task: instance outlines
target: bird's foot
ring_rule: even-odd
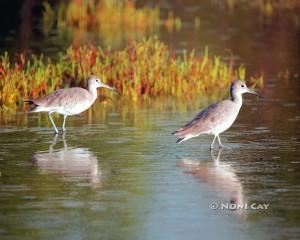
[[[62,132],[65,132],[66,130],[66,128],[62,128]]]
[[[225,146],[223,144],[219,144],[219,149],[221,149]]]

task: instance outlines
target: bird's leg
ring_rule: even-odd
[[[50,121],[51,122],[56,134],[58,134],[59,133],[57,128],[51,116],[51,114],[54,112],[49,112],[48,114]]]
[[[63,123],[62,127],[62,131],[66,131],[65,124],[65,120],[66,122],[67,115],[64,115]]]
[[[219,148],[223,148],[225,146],[223,145],[222,145],[219,135],[217,135],[219,146]]]
[[[217,136],[218,135],[215,135],[212,142],[210,146],[210,149],[213,149],[213,147],[215,140]]]
[[[223,148],[219,148],[218,150],[218,154],[217,157],[215,156],[212,150],[210,151],[211,155],[213,161],[215,166],[218,166],[219,164],[219,160],[221,155],[222,149]]]
[[[57,138],[58,134],[55,134],[55,135],[53,139],[53,143],[50,145],[49,150],[50,155],[53,151],[53,147],[55,146],[57,142]]]
[[[69,150],[68,149],[67,143],[65,137],[65,132],[63,132],[62,137],[65,150]]]

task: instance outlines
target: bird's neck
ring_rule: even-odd
[[[94,102],[97,98],[97,88],[96,88],[92,86],[88,86],[88,90],[92,97],[92,102]]]
[[[240,105],[242,105],[243,100],[242,99],[242,94],[238,94],[233,92],[231,92],[231,102],[232,100],[235,104],[236,103]]]

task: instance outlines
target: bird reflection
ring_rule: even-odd
[[[191,160],[187,158],[183,158],[178,161],[178,166],[184,170],[188,174],[196,178],[210,186],[216,193],[218,200],[223,203],[241,204],[245,204],[242,185],[239,179],[235,173],[233,168],[229,165],[224,163],[220,163],[220,158],[222,150],[223,149],[219,149],[216,157],[213,151],[211,151],[212,161],[205,162],[201,161],[196,162]]]
[[[76,148],[68,147],[65,139],[65,135],[62,136],[63,148],[59,149],[54,149],[54,147],[57,143],[58,134],[56,134],[53,140],[53,142],[50,146],[48,151],[43,151],[37,152],[33,154],[33,162],[37,167],[41,174],[56,174],[62,177],[66,180],[71,181],[77,181],[86,180],[93,185],[99,185],[101,177],[101,172],[98,167],[98,162],[96,156],[92,152],[87,149],[83,148]]]

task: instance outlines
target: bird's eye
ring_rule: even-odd
[[[244,85],[241,85],[241,87],[244,87]]]

